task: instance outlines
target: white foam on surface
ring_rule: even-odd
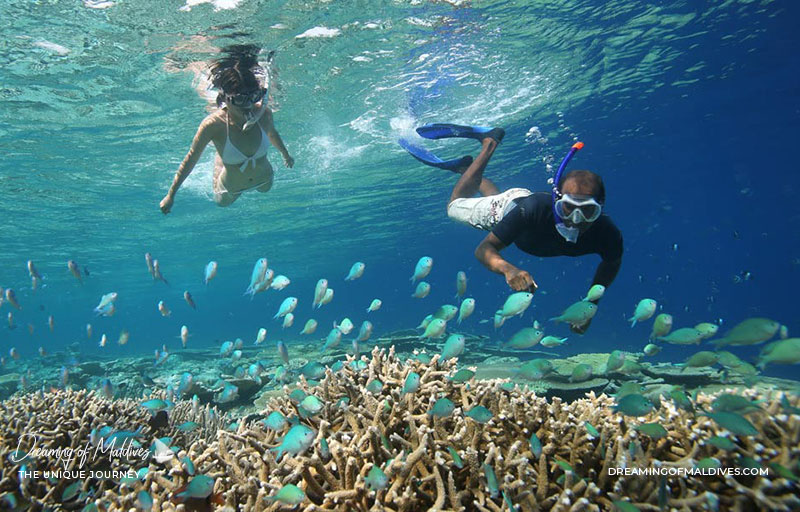
[[[215,11],[236,9],[241,4],[243,0],[186,0],[186,4],[179,9],[181,11],[188,12],[194,7],[198,5],[209,3],[213,5]]]
[[[93,9],[106,9],[111,7],[115,5],[115,2],[104,0],[84,0],[83,3],[85,7]]]
[[[295,36],[296,39],[313,38],[330,38],[335,37],[341,34],[341,30],[337,28],[330,28],[322,26],[318,26],[307,30],[299,35]]]
[[[56,43],[45,40],[33,42],[33,46],[34,46],[56,53],[62,56],[68,55],[71,51],[70,49]]]

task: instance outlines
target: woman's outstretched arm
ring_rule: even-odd
[[[183,160],[166,195],[160,202],[160,209],[165,214],[169,213],[172,207],[177,191],[192,171],[203,152],[205,148],[211,140],[210,130],[213,122],[209,116],[201,123],[193,140],[189,151]]]
[[[292,169],[294,162],[294,160],[289,153],[282,140],[274,125],[273,116],[271,111],[267,109],[265,117],[266,117],[266,122],[267,128],[266,132],[272,144],[278,149],[282,156],[287,167]]]

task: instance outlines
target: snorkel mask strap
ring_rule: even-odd
[[[558,169],[554,178],[552,191],[553,207],[553,212],[557,223],[563,223],[563,219],[558,214],[555,207],[555,203],[560,195],[560,192],[558,188],[559,183],[564,170],[571,159],[584,145],[582,142],[575,142],[563,159]]]

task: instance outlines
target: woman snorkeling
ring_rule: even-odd
[[[259,49],[252,45],[237,45],[223,49],[224,56],[213,61],[210,67],[212,85],[219,91],[216,101],[218,108],[202,121],[193,140],[189,151],[183,160],[167,193],[160,203],[160,209],[165,214],[169,213],[173,205],[176,192],[192,171],[208,143],[212,141],[217,151],[213,179],[214,200],[218,206],[229,206],[245,191],[253,189],[265,193],[272,187],[274,171],[266,156],[270,141],[276,147],[283,157],[286,166],[292,169],[294,162],[274,126],[273,116],[266,102],[267,89],[264,83],[266,72],[257,61]]]

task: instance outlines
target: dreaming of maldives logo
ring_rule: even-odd
[[[121,440],[117,437],[111,436],[105,440],[99,438],[95,444],[90,439],[85,446],[49,448],[39,447],[37,435],[28,433],[20,436],[16,451],[11,453],[9,458],[12,463],[17,464],[24,463],[30,458],[37,458],[50,460],[57,464],[62,465],[65,470],[76,468],[76,460],[78,470],[83,468],[90,456],[95,459],[99,456],[106,456],[111,458],[148,460],[152,453],[145,447],[134,445],[134,437],[126,437]],[[162,442],[157,440],[154,457],[159,462],[164,462],[172,458],[175,454]],[[33,439],[33,444],[27,452],[22,449],[24,438]]]

